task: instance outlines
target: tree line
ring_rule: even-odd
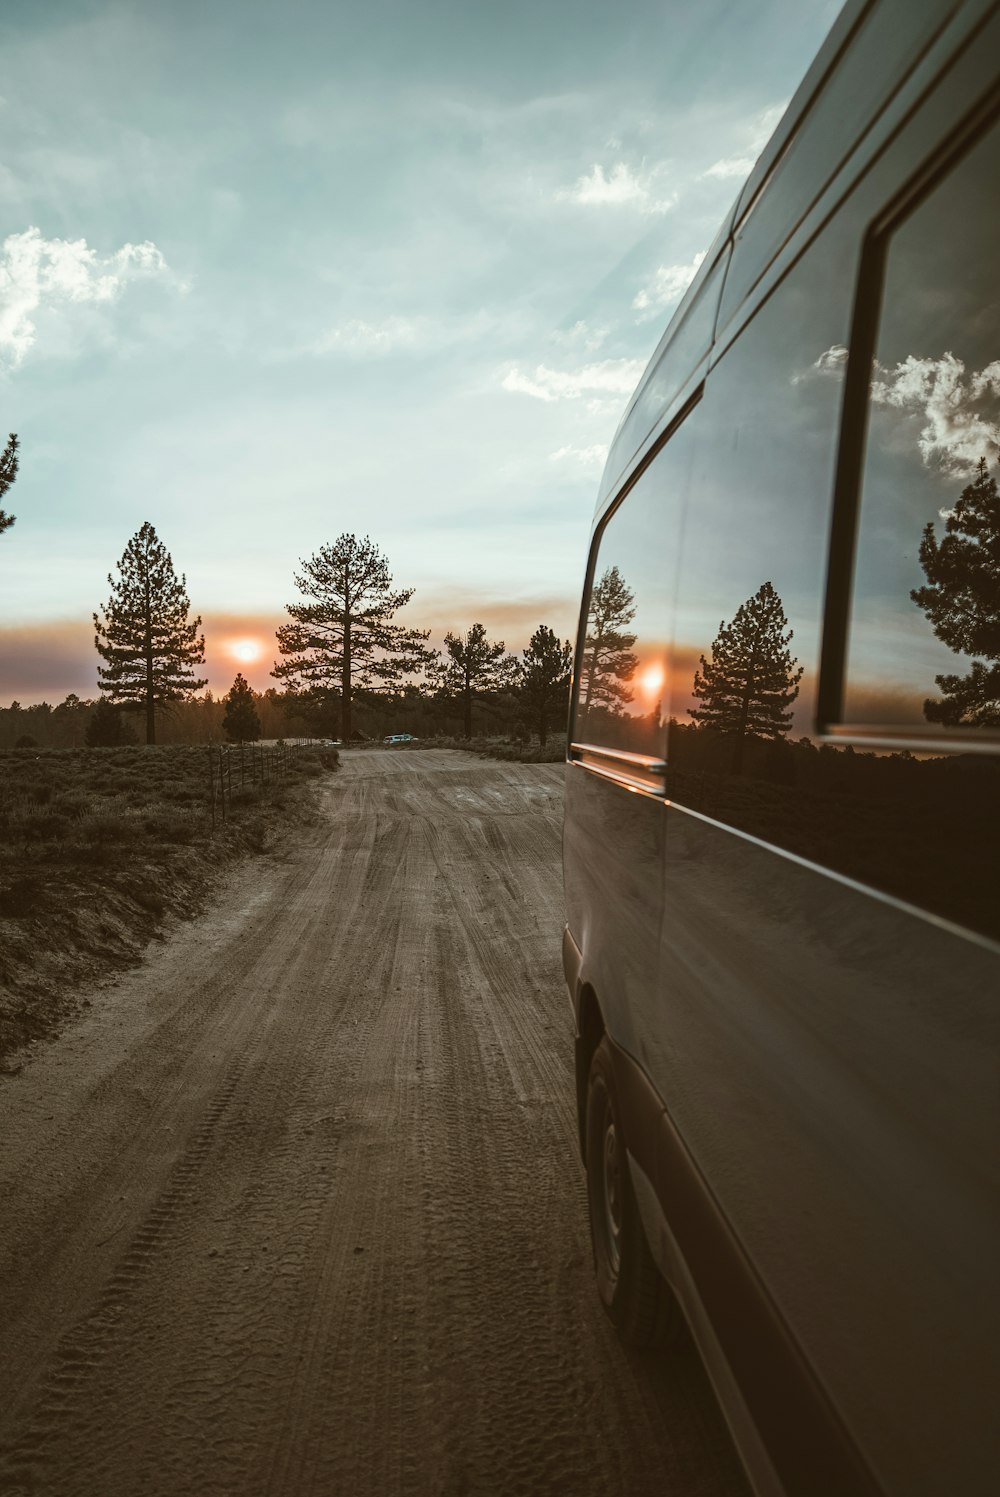
[[[570,680],[571,646],[542,624],[520,655],[507,651],[504,640],[490,640],[484,625],[475,621],[464,634],[447,633],[443,653],[428,646],[429,633],[399,624],[394,616],[411,600],[413,589],[394,589],[388,561],[369,538],[346,533],[303,562],[293,578],[299,597],[286,606],[290,622],[277,629],[277,659],[271,674],[285,689],[256,694],[240,673],[221,702],[221,715],[203,712],[201,725],[219,729],[231,741],[257,741],[264,733],[261,706],[267,702],[270,736],[318,734],[350,741],[375,735],[365,729],[421,728],[444,733],[459,725],[465,739],[472,737],[475,716],[526,739],[533,731],[543,746],[553,728],[562,725]],[[177,574],[170,554],[148,520],[130,540],[114,574],[108,573],[109,599],[93,617],[98,664],[99,700],[85,703],[75,697],[37,716],[46,740],[72,722],[88,744],[109,746],[134,740],[137,722],[147,745],[155,743],[166,719],[183,716],[190,725],[194,703],[215,704],[199,696],[208,683],[198,672],[206,657],[201,615],[193,617],[184,574]],[[278,702],[285,721],[280,734],[274,734],[273,708]],[[28,727],[14,739],[37,739]],[[7,712],[24,714],[17,703]]]

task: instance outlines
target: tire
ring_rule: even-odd
[[[591,1234],[596,1280],[601,1303],[625,1345],[650,1348],[674,1337],[680,1314],[672,1293],[655,1264],[648,1245],[631,1182],[615,1084],[610,1043],[605,1034],[594,1053],[589,1073],[586,1118],[586,1172]]]

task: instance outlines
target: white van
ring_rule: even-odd
[[[997,1043],[1000,978],[1000,13],[996,0],[850,0],[736,202],[629,404],[609,456],[596,511],[577,644],[567,763],[564,966],[575,1018],[578,1110],[599,1295],[626,1340],[656,1341],[682,1314],[702,1353],[756,1492],[804,1496],[982,1497],[1000,1490],[1000,1078]]]

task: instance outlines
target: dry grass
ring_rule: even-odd
[[[236,859],[267,851],[284,828],[305,816],[311,803],[310,784],[337,766],[336,752],[303,747],[290,754],[288,773],[266,785],[240,784],[237,768],[226,822],[212,825],[207,748],[174,747],[59,750],[17,750],[0,753],[0,1062],[13,1051],[53,1033],[76,1006],[79,986],[112,970],[134,964],[171,919],[192,917],[200,910],[222,871]]]

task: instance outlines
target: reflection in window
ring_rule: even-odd
[[[1000,292],[996,276],[1000,230],[993,204],[1000,138],[994,128],[890,237],[887,249],[882,315],[875,356],[852,608],[844,718],[855,725],[908,727],[917,732],[1000,728],[1000,497],[992,470],[1000,456]]]
[[[775,740],[786,736],[792,723],[791,707],[797,696],[803,671],[788,648],[792,635],[778,594],[768,580],[737,611],[730,625],[721,622],[708,662],[702,654],[691,692],[700,705],[688,708],[688,714],[702,729],[728,737],[733,747],[733,773],[740,773],[747,738]]]
[[[665,749],[668,658],[677,563],[680,509],[690,466],[689,424],[686,419],[611,515],[600,533],[578,670],[578,693],[574,737],[576,742],[661,757]]]

